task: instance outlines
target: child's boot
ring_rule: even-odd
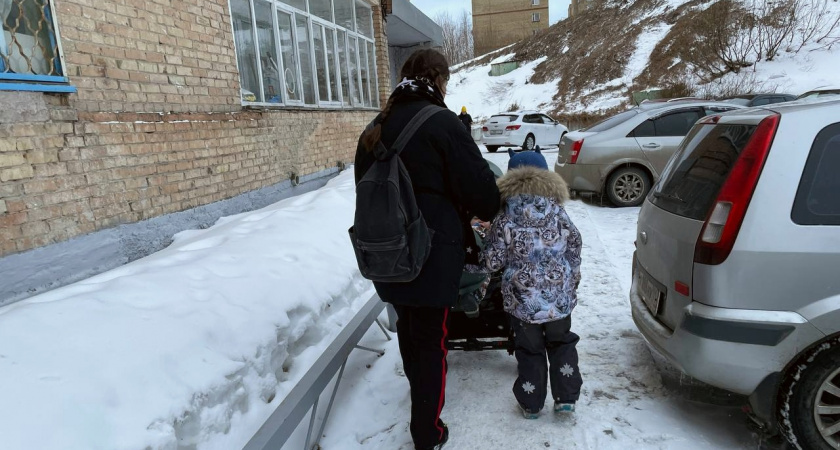
[[[570,403],[554,402],[554,412],[557,414],[569,414],[575,412],[575,403]]]
[[[533,412],[520,403],[518,405],[522,412],[525,419],[533,420],[534,419],[538,419],[539,415],[539,412]]]

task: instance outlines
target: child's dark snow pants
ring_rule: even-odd
[[[561,403],[574,403],[579,399],[582,380],[578,365],[578,357],[576,345],[580,337],[571,331],[571,316],[561,320],[539,324],[530,324],[511,316],[514,335],[515,354],[518,364],[518,377],[513,387],[514,394],[519,403],[530,412],[535,413],[543,408],[547,394],[547,383],[550,376],[553,401]]]

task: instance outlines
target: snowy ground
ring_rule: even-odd
[[[573,315],[573,328],[581,337],[579,348],[584,387],[578,410],[573,418],[558,418],[546,412],[536,421],[522,419],[511,393],[511,387],[516,375],[516,360],[501,350],[472,353],[450,352],[446,405],[442,416],[451,428],[450,449],[514,449],[537,448],[582,449],[759,449],[759,440],[747,426],[747,417],[736,408],[726,408],[690,402],[664,387],[643,341],[631,319],[627,295],[630,287],[633,244],[638,208],[614,209],[579,200],[570,202],[567,209],[583,235],[584,243],[580,303]],[[402,371],[396,342],[385,343],[381,335],[371,332],[364,342],[387,350],[382,358],[359,352],[351,356],[352,367],[345,376],[337,402],[339,408],[331,419],[322,442],[323,449],[412,449],[408,429],[409,408],[408,387]],[[506,153],[490,154],[485,156],[505,169],[508,157]],[[556,151],[549,150],[545,153],[551,165],[556,157]]]
[[[234,450],[243,446],[358,309],[372,294],[370,283],[360,276],[346,232],[355,208],[352,170],[344,172],[320,190],[273,204],[260,210],[220,219],[214,227],[178,233],[172,246],[140,260],[80,282],[0,308],[0,450]]]
[[[513,58],[513,53],[494,58],[489,65],[475,67],[454,73],[447,89],[447,105],[459,113],[462,106],[466,106],[469,112],[477,122],[482,122],[494,114],[511,110],[542,109],[551,102],[558,80],[543,84],[536,84],[528,82],[535,68],[546,59],[542,58],[524,64],[516,70],[502,76],[494,77],[489,76],[491,64],[507,61]]]
[[[225,218],[209,229],[180,233],[168,249],[106,273],[0,309],[0,447],[4,450],[233,450],[242,448],[358,308],[371,296],[370,284],[359,276],[345,230],[352,220],[354,191],[351,171],[344,172],[320,190],[274,204],[261,210]],[[452,429],[450,449],[578,448],[583,449],[679,449],[758,448],[741,411],[688,402],[665,388],[631,319],[627,301],[637,209],[611,209],[582,201],[572,201],[567,208],[585,238],[580,303],[574,314],[574,329],[582,338],[579,348],[585,390],[575,417],[560,419],[548,414],[535,421],[525,421],[518,413],[510,389],[516,372],[515,360],[504,352],[450,353],[447,403],[443,416]],[[322,442],[323,449],[410,449],[408,386],[402,371],[397,344],[373,326],[361,344],[387,350],[383,357],[364,351],[353,352]],[[304,421],[285,449],[300,448],[308,424]],[[505,169],[508,154],[484,154]],[[324,395],[318,412],[322,414],[330,395]],[[557,150],[546,151],[551,165]]]

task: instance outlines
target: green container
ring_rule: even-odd
[[[511,72],[519,67],[519,61],[509,61],[493,64],[491,66],[490,76],[499,76],[504,75]]]

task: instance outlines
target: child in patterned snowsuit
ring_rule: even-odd
[[[489,271],[503,270],[502,289],[505,309],[511,316],[516,358],[518,363],[518,377],[513,387],[513,392],[526,418],[536,418],[546,402],[548,378],[550,378],[555,413],[572,412],[579,397],[582,380],[579,370],[576,347],[579,337],[571,331],[571,313],[577,302],[577,289],[580,279],[582,238],[562,205],[568,198],[568,187],[559,175],[548,170],[544,157],[538,151],[511,155],[507,174],[497,181],[503,201],[502,210],[493,221],[485,243],[484,260]]]

